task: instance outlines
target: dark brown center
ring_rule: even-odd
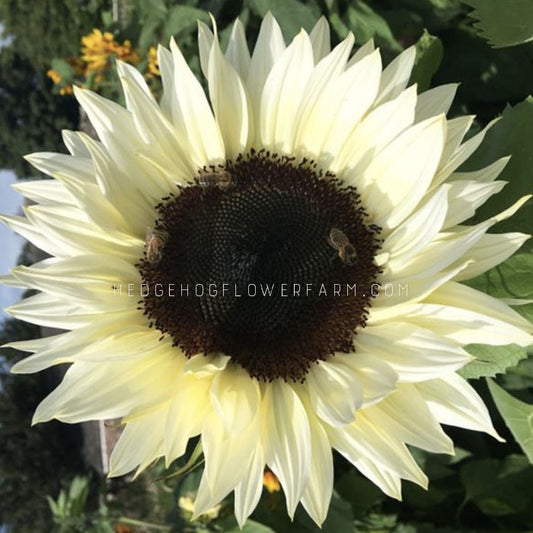
[[[311,364],[338,352],[353,351],[353,336],[365,323],[371,300],[371,288],[380,272],[373,259],[378,251],[380,228],[365,223],[366,215],[355,189],[341,186],[333,175],[321,173],[312,162],[253,151],[218,168],[204,170],[191,186],[179,189],[158,206],[159,216],[152,237],[138,266],[147,289],[141,304],[153,327],[170,336],[187,356],[221,351],[259,380],[303,380]]]

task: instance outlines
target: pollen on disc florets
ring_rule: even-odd
[[[253,377],[269,381],[274,379],[303,380],[312,363],[326,358],[337,352],[353,352],[353,337],[359,327],[364,326],[379,268],[373,260],[379,248],[379,227],[365,223],[367,217],[356,189],[343,187],[333,175],[323,172],[312,162],[269,153],[252,151],[215,168],[204,169],[190,186],[181,188],[157,205],[159,216],[154,229],[166,237],[158,262],[150,261],[145,253],[138,265],[145,286],[174,287],[172,296],[165,289],[158,295],[151,289],[140,303],[152,326],[169,335],[187,356],[220,352],[229,356]],[[332,228],[339,228],[356,250],[356,260],[347,262],[329,239]]]

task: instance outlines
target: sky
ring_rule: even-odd
[[[0,223],[0,276],[8,273],[10,268],[16,265],[16,262],[24,243],[24,239],[17,235],[3,223]],[[13,190],[10,185],[16,181],[16,177],[12,172],[5,170],[0,170],[0,213],[5,214],[22,214],[22,196]],[[17,301],[20,297],[23,291],[22,290],[0,284],[0,306],[2,310],[0,316],[0,320],[8,316],[3,312],[3,308]]]

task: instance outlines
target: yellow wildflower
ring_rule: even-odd
[[[159,69],[158,62],[157,51],[156,47],[152,46],[148,49],[147,57],[148,61],[146,69],[146,77],[149,78],[160,77],[161,74]]]
[[[52,80],[54,84],[59,84],[61,80],[61,75],[55,70],[51,69],[47,71],[47,76]]]
[[[269,470],[266,470],[263,475],[263,485],[269,493],[272,493],[280,491],[281,487],[278,479],[274,473]]]

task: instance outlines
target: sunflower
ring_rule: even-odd
[[[241,526],[254,509],[261,494],[265,465],[280,481],[291,517],[300,501],[317,525],[326,518],[333,482],[333,449],[341,454],[388,495],[400,499],[402,478],[427,487],[427,478],[406,447],[412,445],[432,452],[453,454],[453,444],[440,424],[483,431],[499,439],[480,396],[455,372],[473,359],[463,347],[471,343],[530,345],[531,326],[504,303],[459,283],[482,273],[512,255],[529,236],[517,233],[488,234],[490,227],[513,214],[527,198],[478,225],[463,225],[483,202],[505,185],[495,179],[507,163],[507,158],[472,173],[457,170],[482,142],[486,129],[463,142],[473,117],[445,119],[457,86],[448,84],[417,95],[416,86],[407,87],[416,52],[410,47],[383,70],[379,51],[370,42],[352,54],[353,34],[330,51],[328,22],[321,18],[309,35],[303,29],[287,46],[272,14],[264,18],[253,54],[249,53],[242,23],[236,21],[226,51],[222,54],[216,33],[200,22],[199,51],[209,99],[174,41],[157,51],[164,92],[159,103],[153,98],[141,74],[130,65],[117,62],[127,108],[82,89],[75,95],[94,125],[99,142],[82,133],[63,132],[70,155],[39,153],[27,156],[31,164],[56,179],[21,183],[15,188],[37,204],[26,207],[26,217],[4,216],[4,222],[52,256],[30,267],[16,266],[4,282],[42,291],[9,308],[11,315],[36,324],[69,330],[53,337],[11,344],[33,354],[12,367],[15,373],[35,372],[59,363],[71,363],[61,384],[36,408],[34,423],[57,419],[68,423],[121,417],[125,429],[111,456],[111,476],[141,471],[160,457],[169,465],[185,453],[189,439],[199,440],[206,460],[193,511],[197,517],[234,490],[235,514]]]

